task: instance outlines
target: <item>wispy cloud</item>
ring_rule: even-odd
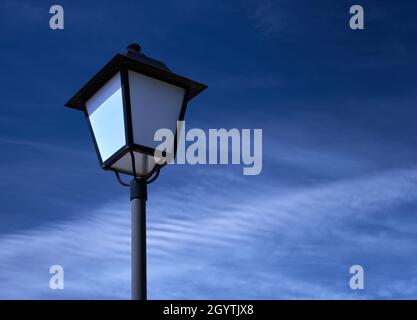
[[[254,75],[250,76],[225,76],[220,79],[211,82],[211,86],[215,87],[226,88],[231,88],[231,87],[240,89],[261,89],[274,88],[282,86],[282,82],[274,77],[263,76],[261,77]]]
[[[279,14],[276,7],[272,1],[262,1],[256,4],[258,5],[254,8],[254,12],[249,16],[255,23],[255,28],[261,32],[266,35],[270,35],[275,33],[287,27],[287,14]]]
[[[41,152],[48,153],[54,153],[63,154],[67,155],[76,153],[78,157],[88,157],[92,154],[90,152],[86,152],[79,149],[75,150],[68,147],[41,141],[35,141],[31,139],[25,139],[9,137],[0,137],[0,144],[16,146],[28,148],[32,148]]]
[[[49,7],[42,8],[41,6],[34,5],[33,2],[18,0],[19,1],[14,1],[6,0],[1,5],[4,11],[8,13],[3,16],[7,19],[19,23],[19,18],[32,21],[39,21],[45,18],[49,12]]]
[[[416,202],[417,196],[417,169],[411,168],[389,171],[366,177],[347,180],[279,193],[273,190],[258,192],[239,202],[227,202],[239,192],[230,187],[228,194],[214,191],[208,194],[206,188],[187,188],[188,195],[184,201],[178,201],[185,190],[180,189],[166,189],[163,197],[155,197],[149,204],[149,275],[150,297],[158,299],[173,298],[351,298],[356,296],[347,289],[349,261],[357,263],[365,252],[381,258],[386,251],[396,249],[398,255],[417,248],[411,242],[398,236],[396,232],[414,232],[414,227],[398,223],[394,226],[387,222],[391,216],[388,209]],[[85,212],[84,218],[46,225],[42,228],[21,233],[2,236],[0,240],[0,281],[2,285],[1,298],[129,298],[130,219],[128,206],[123,201],[107,204],[93,212]],[[65,267],[65,291],[50,291],[48,267],[59,263]],[[395,279],[386,287],[381,284],[358,297],[390,297],[390,293],[406,285],[403,279]],[[365,225],[377,220],[384,228],[369,234],[359,231],[354,234],[345,230],[355,224]],[[315,263],[322,271],[314,278],[308,278],[299,268],[306,270]],[[325,274],[330,270],[341,270],[341,274]],[[334,284],[328,283],[327,278],[333,278]],[[403,292],[413,294],[413,289]],[[343,253],[338,246],[343,244]]]

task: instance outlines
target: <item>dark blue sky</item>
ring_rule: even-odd
[[[65,29],[52,31],[49,27],[49,1],[0,1],[0,25],[2,44],[0,54],[1,76],[0,145],[2,149],[0,172],[0,298],[129,298],[129,192],[117,184],[113,175],[101,170],[82,114],[63,107],[68,98],[117,52],[122,52],[130,42],[139,42],[145,54],[163,61],[174,71],[207,84],[209,88],[189,105],[186,117],[188,128],[263,128],[263,170],[260,176],[242,176],[242,166],[168,166],[149,190],[149,294],[151,299],[246,298],[263,299],[298,298],[417,298],[416,252],[417,168],[416,92],[417,72],[417,4],[413,1],[190,1],[157,1],[137,1],[59,1],[65,11]],[[349,289],[349,266],[359,264],[365,268],[365,290],[359,292]],[[65,269],[65,290],[49,290],[49,266],[60,263]],[[349,7],[354,4],[363,5],[365,12],[365,30],[354,31],[349,28]]]

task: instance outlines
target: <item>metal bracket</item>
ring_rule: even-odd
[[[137,183],[141,183],[146,182],[144,183],[149,184],[155,181],[158,177],[160,173],[160,169],[167,164],[162,165],[156,164],[152,170],[151,172],[146,175],[140,176],[138,177],[136,173],[136,168],[135,157],[133,151],[130,151],[130,152],[132,163],[133,178]],[[115,174],[118,181],[122,186],[129,187],[132,185],[129,183],[124,182],[121,178],[119,172],[115,170]]]

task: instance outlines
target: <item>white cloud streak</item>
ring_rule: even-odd
[[[214,203],[226,203],[229,196],[215,192],[208,194],[205,187],[201,189],[188,187],[187,202],[177,200],[183,192],[182,188],[166,190],[164,197],[157,197],[149,203],[149,275],[150,297],[159,299],[178,298],[351,298],[353,294],[334,286],[314,280],[294,277],[280,261],[295,257],[298,267],[323,258],[329,261],[321,261],[326,267],[333,262],[334,249],[322,235],[330,236],[332,240],[345,241],[347,256],[350,248],[360,244],[375,247],[377,241],[380,250],[386,250],[400,241],[402,250],[416,249],[412,243],[408,243],[389,234],[384,236],[359,234],[352,238],[352,234],[346,233],[341,222],[360,221],[374,212],[380,212],[399,205],[415,202],[417,195],[417,169],[393,170],[364,178],[350,179],[278,194],[273,190],[258,192],[239,202],[235,202],[220,211]],[[2,236],[0,240],[0,298],[129,298],[130,238],[129,206],[116,203],[109,203],[93,212],[85,213],[84,218],[45,226],[39,229]],[[60,263],[65,269],[65,290],[53,292],[49,287],[49,266]],[[389,288],[377,288],[369,296],[389,296]],[[311,241],[324,241],[324,246],[314,245]],[[298,253],[297,257],[293,256],[294,245]],[[339,283],[346,281],[342,276]]]

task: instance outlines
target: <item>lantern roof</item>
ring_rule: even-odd
[[[148,57],[141,52],[141,47],[137,44],[132,44],[128,46],[125,54],[117,54],[88,81],[64,106],[83,111],[85,108],[85,103],[109,80],[119,71],[124,68],[131,70],[185,89],[188,93],[185,99],[187,102],[207,88],[207,86],[172,72],[163,62]]]

